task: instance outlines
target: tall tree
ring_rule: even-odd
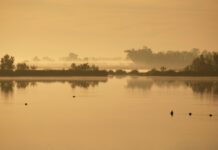
[[[13,70],[15,66],[14,65],[14,57],[11,56],[7,54],[2,58],[1,59],[0,69],[6,71]]]

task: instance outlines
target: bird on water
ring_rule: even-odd
[[[192,113],[190,111],[189,116],[192,116]]]
[[[173,116],[174,115],[174,111],[172,110],[171,109],[170,115]]]

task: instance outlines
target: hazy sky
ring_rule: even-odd
[[[146,45],[157,51],[164,50],[188,50],[194,47],[218,51],[218,0],[0,0],[0,55],[7,53],[12,54],[19,58],[38,56],[60,57],[65,56],[70,52],[76,53],[80,56],[105,56],[109,57],[124,56],[123,50],[131,48],[139,48]]]

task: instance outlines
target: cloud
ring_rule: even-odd
[[[78,55],[76,54],[71,52],[71,53],[68,54],[68,56],[60,58],[62,59],[60,60],[67,61],[71,61],[78,60]]]
[[[42,58],[42,60],[47,61],[55,61],[55,60],[47,56],[46,56]]]
[[[41,61],[39,57],[35,56],[32,60],[37,62],[40,61]]]
[[[47,61],[55,61],[55,60],[47,56],[41,57],[43,58],[39,58],[38,56],[36,56],[32,59],[34,62]]]

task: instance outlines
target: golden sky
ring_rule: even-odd
[[[123,51],[130,48],[139,48],[146,45],[157,51],[172,50],[188,50],[195,47],[203,49],[214,50],[218,50],[218,0],[0,0],[0,55],[7,53],[14,55],[19,58],[27,58],[37,56],[41,56],[60,57],[68,55],[69,52],[73,52],[83,57],[85,56],[108,57],[124,56]]]

